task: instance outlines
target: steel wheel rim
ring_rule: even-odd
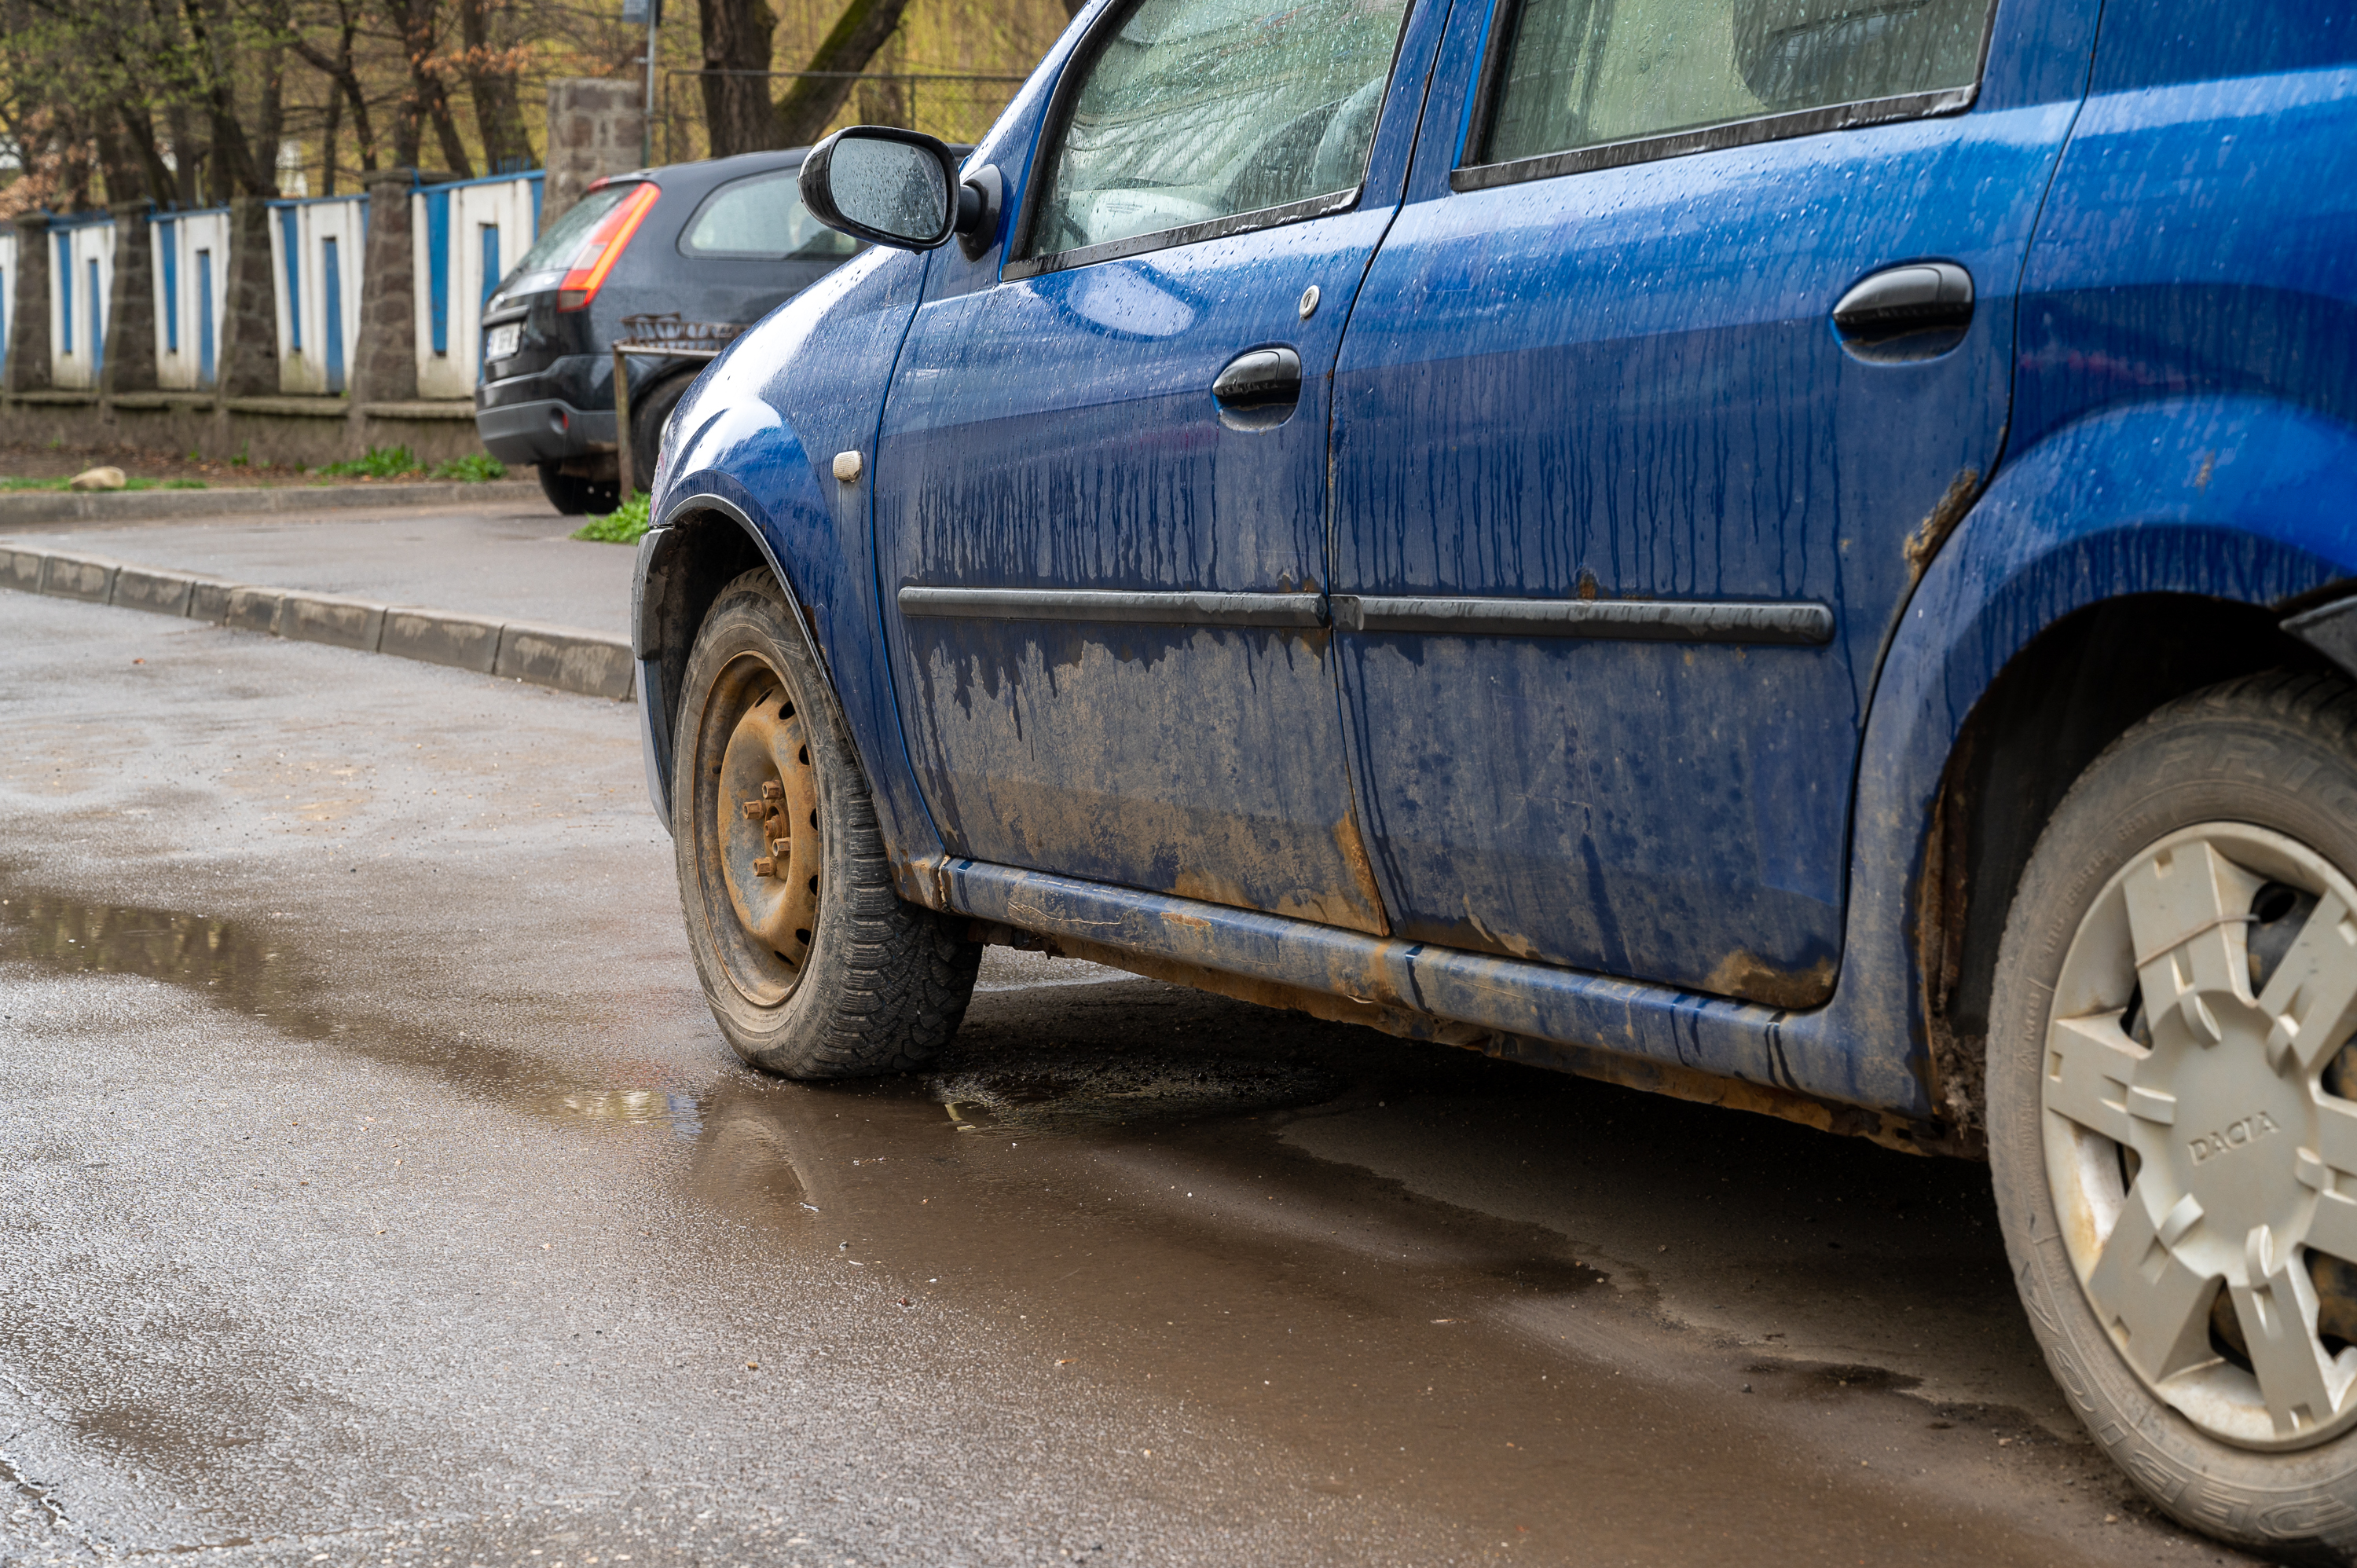
[[[2072,936],[2049,1014],[2040,1077],[2044,1155],[2062,1240],[2086,1299],[2133,1375],[2205,1434],[2242,1447],[2277,1451],[2319,1444],[2357,1423],[2357,1052],[2345,1049],[2357,1025],[2357,886],[2314,849],[2272,831],[2222,821],[2185,828],[2146,848],[2107,883]]]
[[[729,730],[716,767],[707,823],[734,929],[721,943],[728,980],[749,1001],[767,1007],[783,1001],[802,980],[817,925],[823,846],[816,779],[805,725],[780,676],[762,660],[746,654],[729,662],[716,685]]]

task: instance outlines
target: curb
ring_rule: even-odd
[[[536,481],[436,482],[306,486],[209,489],[92,492],[22,491],[0,493],[0,526],[59,521],[164,521],[183,517],[279,514],[358,508],[514,502],[545,499]]]
[[[0,545],[0,587],[156,613],[307,641],[454,667],[619,702],[633,695],[637,665],[628,640],[572,628],[379,603],[339,595],[231,583],[200,574],[147,568],[78,553],[44,552]]]

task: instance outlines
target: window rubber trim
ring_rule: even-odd
[[[1957,114],[1968,111],[1978,98],[1978,82],[1972,85],[1798,111],[1571,149],[1500,163],[1462,165],[1450,171],[1450,189],[1460,193],[1648,162],[1871,125]]]

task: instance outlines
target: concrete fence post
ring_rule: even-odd
[[[142,200],[113,204],[114,249],[101,374],[100,392],[108,398],[120,392],[148,391],[156,387],[154,256],[149,232],[149,203]]]
[[[17,257],[10,314],[10,330],[5,373],[6,392],[12,394],[47,389],[51,383],[50,318],[50,250],[48,215],[38,211],[18,215],[14,220],[18,238]]]
[[[360,317],[350,381],[354,404],[414,401],[418,390],[414,323],[415,288],[411,195],[417,178],[414,169],[396,168],[364,175],[368,211]]]
[[[230,273],[221,357],[217,384],[224,399],[272,395],[279,392],[278,341],[267,201],[261,198],[241,197],[231,201]]]
[[[544,185],[539,231],[544,235],[597,178],[639,168],[645,124],[642,84],[637,81],[611,79],[562,79],[550,81],[547,90],[548,123]]]

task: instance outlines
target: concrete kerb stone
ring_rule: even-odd
[[[611,700],[632,696],[638,670],[627,640],[570,628],[411,607],[389,607],[349,596],[226,582],[205,575],[134,566],[98,557],[0,546],[0,588],[81,599],[454,667]]]
[[[503,622],[496,618],[394,606],[385,611],[378,652],[490,674],[496,663]]]
[[[112,604],[120,607],[184,618],[196,581],[190,575],[124,565],[117,570]]]
[[[291,591],[283,596],[277,629],[280,635],[293,640],[307,640],[369,652],[378,652],[386,610],[384,606],[345,596]]]
[[[48,595],[103,604],[110,601],[118,564],[103,558],[59,553],[47,554],[38,591]]]
[[[620,701],[630,694],[636,665],[627,642],[565,628],[509,621],[502,627],[493,674]]]
[[[223,624],[238,629],[276,633],[279,629],[279,617],[285,595],[282,589],[236,585],[229,589],[224,612],[219,618]]]

